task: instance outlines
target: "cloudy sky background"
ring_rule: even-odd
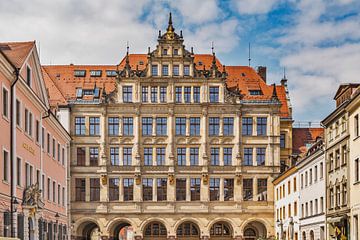
[[[194,47],[195,53],[210,53],[213,40],[216,53],[224,65],[248,65],[248,43],[251,42],[252,66],[264,65],[268,67],[268,83],[279,82],[283,75],[284,67],[288,79],[295,120],[318,122],[334,109],[333,97],[340,83],[360,82],[360,1],[356,0],[206,0],[199,1],[191,0],[165,0],[161,1],[149,0],[50,0],[8,0],[0,2],[0,41],[13,41],[36,40],[39,48],[42,64],[117,64],[125,54],[127,40],[130,45],[130,53],[147,53],[147,47],[155,48],[158,29],[164,30],[167,24],[168,12],[172,11],[174,26],[178,32],[182,28],[186,47]]]

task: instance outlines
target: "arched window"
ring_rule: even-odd
[[[314,237],[314,233],[311,229],[310,234],[310,240],[314,240],[315,238]]]
[[[199,231],[197,225],[193,223],[189,222],[183,222],[177,229],[177,237],[186,236],[199,236]]]
[[[162,223],[156,222],[151,222],[153,223],[149,223],[145,228],[144,235],[146,236],[153,237],[158,236],[156,237],[163,236],[167,237],[167,231],[165,227]]]
[[[249,236],[256,236],[256,233],[254,229],[250,228],[246,229],[244,232],[244,236],[248,237]]]
[[[231,230],[228,224],[223,222],[219,222],[221,223],[217,223],[213,224],[213,225],[210,230],[210,235],[213,236],[231,236]]]
[[[306,233],[305,230],[302,234],[302,240],[306,240]]]

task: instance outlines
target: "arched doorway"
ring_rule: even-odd
[[[304,230],[302,233],[302,240],[306,240],[306,232]]]
[[[312,229],[310,232],[310,240],[315,240],[314,233]]]
[[[167,232],[166,228],[162,223],[158,222],[152,222],[148,224],[147,224],[144,230],[143,236],[143,240],[166,240],[167,238]]]
[[[115,240],[133,240],[134,238],[134,234],[132,226],[129,223],[125,222],[121,222],[115,226],[113,232],[112,230],[113,238]]]
[[[232,230],[229,224],[225,222],[218,222],[213,224],[210,230],[210,239],[224,240],[231,239],[232,239]]]
[[[79,225],[78,229],[77,230],[77,234],[78,238],[76,239],[87,240],[98,240],[100,236],[100,229],[98,225],[94,222],[88,221]]]
[[[196,240],[200,239],[200,232],[198,227],[195,223],[189,222],[184,222],[178,226],[176,236],[177,234],[177,240]]]
[[[243,228],[243,235],[245,240],[255,240],[259,238],[266,238],[267,236],[267,230],[264,224],[258,221],[253,221],[249,223]]]
[[[32,218],[29,217],[28,220],[28,226],[29,236],[29,240],[33,240],[35,239],[34,236],[34,224]]]

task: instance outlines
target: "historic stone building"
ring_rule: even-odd
[[[70,65],[66,66],[44,66],[43,70],[51,98],[51,103],[59,118],[72,137],[71,152],[71,201],[72,237],[76,239],[87,239],[100,236],[105,239],[255,239],[274,235],[273,179],[279,174],[281,161],[286,162],[291,151],[291,109],[285,78],[279,86],[266,84],[266,68],[260,67],[257,73],[253,68],[244,66],[223,66],[214,54],[195,54],[184,46],[182,32],[175,33],[170,14],[168,27],[163,35],[159,31],[158,44],[154,50],[149,49],[147,54],[127,54],[119,65],[99,66]]]

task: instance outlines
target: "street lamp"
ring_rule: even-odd
[[[60,216],[58,213],[58,211],[55,215],[56,223],[56,228],[55,226],[56,230],[56,235],[58,239],[59,233],[59,229],[58,224]]]
[[[277,220],[277,222],[276,222],[278,226],[280,229],[279,239],[282,240],[283,238],[283,224],[282,220]]]

